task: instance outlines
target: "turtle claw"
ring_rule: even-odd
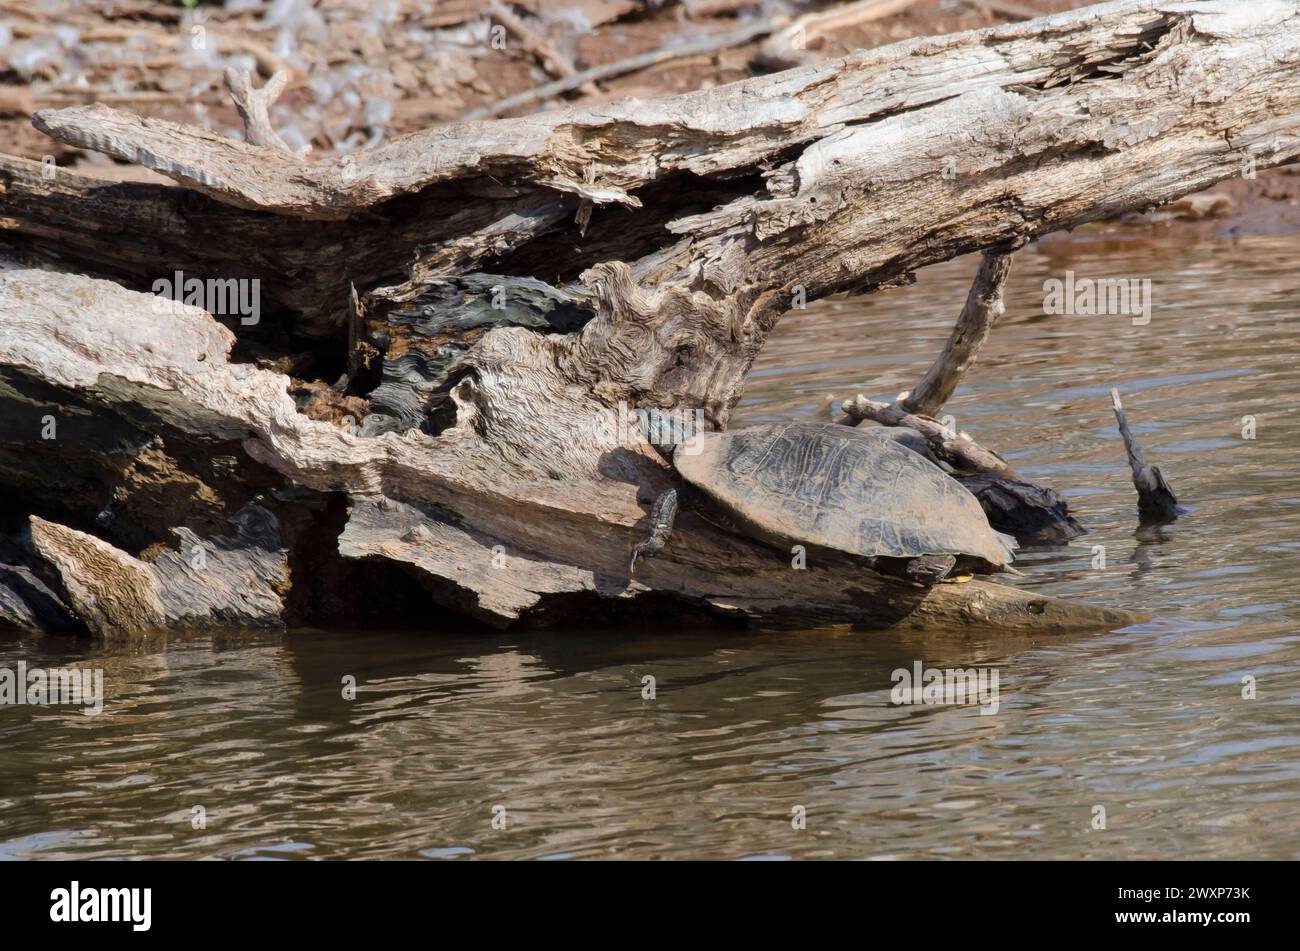
[[[655,554],[662,546],[658,548],[652,548],[652,542],[648,541],[637,544],[634,548],[631,555],[628,572],[630,577],[634,576],[635,572],[635,568],[638,557],[644,554],[648,556]]]

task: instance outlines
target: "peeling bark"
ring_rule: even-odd
[[[30,525],[30,543],[36,555],[48,569],[51,581],[73,613],[90,632],[103,638],[143,633],[162,628],[165,622],[165,612],[152,575],[142,563],[95,537],[33,516]]]

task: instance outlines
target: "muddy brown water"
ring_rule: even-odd
[[[949,409],[960,427],[1001,452],[1026,475],[1060,488],[1092,532],[1065,549],[1024,554],[1020,583],[1048,593],[1152,611],[1152,622],[1119,631],[1049,640],[962,633],[631,628],[472,636],[456,629],[174,638],[169,645],[118,651],[60,638],[0,637],[0,664],[102,667],[108,701],[96,718],[70,708],[0,707],[0,857],[226,857],[1193,858],[1300,858],[1300,599],[1296,583],[1300,536],[1300,389],[1297,371],[1300,247],[1293,236],[1174,242],[1121,231],[1053,239],[1020,253],[1003,322]],[[861,300],[823,303],[787,317],[755,370],[735,424],[805,417],[826,392],[892,397],[916,381],[948,331],[976,262],[969,258],[923,272],[917,285]],[[1191,511],[1171,527],[1141,532],[1106,392],[1119,385],[1137,432]],[[1119,316],[1043,316],[1043,282],[1070,269],[1079,277],[1151,278],[1153,310],[1145,327]],[[985,666],[999,671],[999,707],[891,704],[892,672],[920,661],[930,668]],[[345,676],[359,684],[355,700],[341,698]],[[655,677],[656,699],[642,699],[644,677]],[[1242,438],[1244,416],[1255,417],[1255,439]],[[1243,678],[1254,678],[1255,699],[1243,698]],[[1094,568],[1097,546],[1105,546],[1106,568]]]

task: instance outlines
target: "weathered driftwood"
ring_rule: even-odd
[[[1176,520],[1181,511],[1176,496],[1159,467],[1147,463],[1142,450],[1128,424],[1118,389],[1112,388],[1110,394],[1118,428],[1123,440],[1134,483],[1139,499],[1139,511],[1142,522],[1162,523]]]
[[[23,539],[23,560],[16,564],[0,566],[0,624],[40,630],[84,630],[99,637],[114,638],[189,626],[245,628],[285,623],[284,596],[289,588],[286,552],[280,546],[274,518],[265,510],[252,505],[236,518],[236,531],[228,536],[203,539],[184,527],[175,530],[179,550],[158,546],[146,553],[153,561],[138,559],[95,536],[33,516]]]
[[[1060,544],[1085,532],[1071,515],[1064,500],[1052,489],[1022,480],[1000,456],[980,445],[963,432],[953,432],[935,419],[976,359],[1004,308],[1002,297],[1014,247],[985,250],[964,306],[944,347],[916,387],[891,404],[878,403],[861,396],[844,403],[840,421],[854,426],[867,419],[886,426],[905,426],[918,432],[925,440],[927,455],[958,470],[953,474],[978,498],[994,528],[1016,537],[1022,546]]]
[[[867,420],[886,426],[903,428],[917,432],[924,441],[921,453],[956,470],[951,474],[976,496],[994,529],[1016,537],[1023,548],[1062,544],[1086,532],[1071,514],[1066,503],[1054,489],[1023,480],[1005,460],[964,433],[956,433],[931,417],[909,414],[899,405],[872,401],[860,395],[841,404],[845,414],[839,421],[854,425]]]
[[[8,331],[0,343],[0,364],[11,377],[35,375],[95,402],[103,415],[147,413],[182,439],[239,440],[240,454],[274,469],[289,483],[323,493],[347,492],[354,502],[338,547],[343,557],[408,563],[436,599],[496,625],[534,610],[595,597],[629,601],[656,590],[725,613],[796,621],[928,625],[958,624],[1050,632],[1127,623],[1134,616],[1075,605],[983,581],[921,589],[880,579],[846,556],[814,557],[807,570],[792,569],[789,556],[685,516],[670,550],[629,578],[627,556],[644,532],[638,488],[655,490],[667,484],[666,472],[633,425],[621,440],[614,424],[584,432],[602,445],[554,445],[549,456],[510,457],[501,447],[533,444],[522,435],[554,417],[491,419],[504,404],[474,402],[463,381],[452,393],[462,417],[436,438],[416,429],[369,438],[299,413],[280,374],[227,361],[234,336],[196,308],[178,305],[162,315],[149,297],[108,282],[36,270],[0,272],[0,319]],[[138,597],[149,601],[147,562],[115,550],[107,576],[76,564],[62,569],[75,583],[117,589],[129,578]],[[529,372],[504,356],[476,385],[486,392],[519,392],[496,375]],[[183,547],[151,567],[174,570],[193,556]],[[478,435],[500,426],[516,434],[496,445]],[[525,475],[543,462],[566,480]],[[161,584],[153,593],[162,604],[175,603]],[[584,395],[570,407],[584,413],[593,411]],[[212,622],[231,622],[220,610],[207,612]],[[120,615],[112,614],[97,629],[108,631]],[[221,570],[217,557],[209,553],[208,570]],[[528,399],[508,404],[515,416]],[[526,330],[496,332],[506,340]]]
[[[1159,204],[1237,173],[1248,155],[1261,167],[1292,160],[1300,149],[1288,100],[1292,2],[1241,7],[1228,4],[1183,5],[1134,0],[972,33],[918,40],[851,55],[843,60],[663,100],[617,103],[589,112],[565,109],[519,119],[452,125],[392,141],[371,152],[311,164],[202,131],[96,106],[40,112],[34,122],[58,139],[138,162],[230,204],[300,217],[353,221],[350,230],[309,229],[284,220],[202,220],[216,267],[223,247],[270,287],[293,275],[293,308],[304,328],[322,332],[347,317],[341,274],[351,275],[363,291],[407,261],[416,245],[470,240],[517,216],[566,196],[600,205],[636,205],[635,190],[653,189],[653,206],[638,214],[598,213],[612,221],[598,257],[574,253],[571,232],[559,227],[525,237],[531,262],[562,263],[566,279],[600,259],[642,260],[638,273],[656,279],[699,272],[731,243],[761,245],[750,266],[768,287],[801,284],[809,295],[889,283],[912,269],[1008,239]],[[703,175],[711,178],[717,212],[692,216],[693,186]],[[21,225],[33,212],[30,198],[0,196],[0,209]],[[662,224],[675,218],[692,240],[666,244]],[[88,226],[118,224],[112,210],[91,205]],[[66,222],[58,232],[76,263],[77,239]],[[445,261],[446,274],[479,269],[472,261]],[[741,174],[773,167],[765,187]],[[36,220],[29,231],[48,240],[53,223]],[[174,228],[163,209],[150,209],[161,230]]]
[[[567,333],[579,330],[594,316],[590,301],[572,294],[565,294],[536,279],[484,274],[445,279],[430,278],[413,286],[413,294],[395,293],[375,295],[361,324],[362,346],[369,346],[379,357],[377,382],[367,387],[370,415],[359,422],[366,433],[376,433],[388,428],[405,429],[421,425],[443,408],[449,398],[448,380],[467,351],[485,334],[498,327],[526,327],[542,332]]]
[[[889,404],[872,400],[860,395],[844,402],[841,407],[848,422],[852,424],[868,420],[887,426],[898,426],[914,430],[924,437],[930,450],[936,458],[961,471],[986,474],[1011,480],[1019,480],[1019,473],[994,452],[985,448],[963,433],[955,432],[933,418],[908,413],[897,403]]]
[[[1023,480],[995,476],[985,473],[964,474],[959,472],[953,476],[977,497],[993,528],[1015,537],[1023,547],[1059,546],[1087,532],[1074,517],[1062,497],[1053,489]]]
[[[1002,298],[1005,282],[1010,271],[1014,247],[985,250],[965,302],[952,331],[941,352],[914,388],[890,404],[870,400],[861,394],[842,403],[839,423],[855,425],[868,420],[886,426],[903,426],[914,430],[924,437],[934,458],[958,469],[1013,480],[1020,478],[1001,457],[977,444],[967,434],[951,431],[935,418],[975,361],[979,351],[1004,308]]]
[[[259,279],[264,325],[270,326],[276,313],[294,313],[296,331],[332,335],[345,322],[349,281],[367,287],[386,274],[396,276],[428,231],[423,215],[446,221],[459,215],[491,217],[499,213],[482,206],[472,213],[462,205],[455,211],[439,199],[414,197],[410,210],[386,216],[382,222],[316,221],[309,228],[281,217],[230,206],[185,188],[108,181],[0,154],[0,227],[19,253],[116,279],[143,291],[179,270],[187,276]],[[257,148],[256,155],[280,154]]]
[[[11,244],[146,290],[159,262],[192,264],[198,274],[261,278],[277,309],[260,339],[241,328],[239,347],[289,355],[303,333],[335,358],[312,383],[331,383],[366,343],[379,361],[398,361],[376,337],[389,323],[388,301],[419,301],[430,278],[469,288],[486,275],[530,276],[591,310],[580,330],[543,333],[505,318],[448,342],[457,353],[415,405],[434,411],[366,431],[305,415],[287,391],[301,385],[264,366],[229,361],[235,336],[196,309],[162,315],[130,288],[27,269],[0,279],[0,366],[29,404],[54,398],[125,422],[128,446],[78,459],[71,445],[4,459],[36,513],[60,503],[38,485],[51,465],[139,464],[138,412],[166,431],[159,451],[208,512],[198,537],[227,533],[226,519],[256,500],[280,522],[295,587],[353,566],[402,565],[435,597],[498,625],[570,604],[626,604],[650,593],[747,617],[927,624],[974,623],[1043,631],[1114,623],[1123,618],[981,581],[922,589],[887,582],[833,555],[797,571],[787,556],[682,515],[671,547],[628,579],[628,554],[644,536],[648,505],[671,480],[661,459],[622,418],[623,406],[702,411],[709,427],[725,427],[755,356],[792,300],[891,285],[925,264],[1172,199],[1237,173],[1248,154],[1263,168],[1300,155],[1296,2],[1179,4],[1128,0],[1036,21],[856,53],[840,61],[662,100],[451,126],[393,141],[368,154],[316,163],[197,130],[93,106],[38,114],[36,123],[58,139],[148,165],[188,187],[116,190],[60,172],[51,183],[23,163],[5,163],[0,208]],[[126,493],[106,534],[122,545],[144,495],[121,477],[103,476]],[[420,323],[441,327],[458,302],[423,299]],[[74,529],[96,527],[89,498],[78,500]],[[234,456],[238,479],[212,463],[215,453]],[[584,204],[595,207],[584,237],[573,217]],[[369,384],[360,372],[350,399],[370,400]],[[295,492],[323,499],[315,520]],[[265,483],[240,495],[240,482],[254,475]],[[151,524],[152,544],[172,536]]]
[[[997,249],[984,252],[970,290],[953,330],[939,355],[917,385],[899,401],[902,408],[910,414],[935,417],[947,402],[966,373],[974,364],[980,350],[1004,310],[1003,289],[1011,268],[1012,254],[1010,250]]]
[[[30,525],[30,544],[36,555],[47,568],[64,601],[93,634],[104,636],[137,634],[164,626],[164,609],[151,574],[142,563],[96,537],[33,516]]]
[[[259,505],[251,504],[231,517],[231,532],[202,538],[191,529],[179,527],[174,530],[175,548],[163,546],[145,554],[153,556],[147,563],[155,581],[168,626],[228,626],[249,627],[281,624],[286,620],[284,599],[290,588],[288,559],[274,514]]]

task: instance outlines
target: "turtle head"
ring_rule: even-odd
[[[704,429],[703,411],[694,411],[677,409],[669,410],[657,408],[636,410],[638,426],[645,440],[655,447],[665,459],[671,461],[676,451],[691,452],[698,444]]]

